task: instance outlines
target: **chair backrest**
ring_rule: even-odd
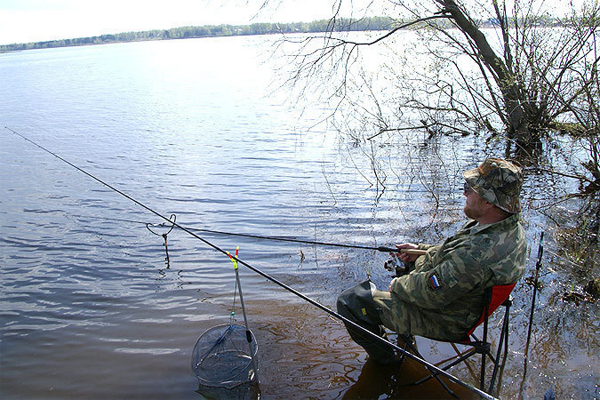
[[[486,320],[488,316],[492,314],[500,305],[502,305],[509,296],[516,284],[516,283],[506,285],[496,285],[486,289],[485,296],[485,304],[484,309],[480,318],[479,319],[467,334],[467,337],[471,335],[480,324]]]

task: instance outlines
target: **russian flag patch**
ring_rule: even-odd
[[[429,281],[429,285],[432,290],[436,290],[440,288],[441,286],[441,284],[436,274],[434,274],[430,276]]]

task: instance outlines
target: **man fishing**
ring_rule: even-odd
[[[524,273],[526,258],[526,241],[524,231],[519,221],[521,208],[519,198],[523,179],[521,169],[509,162],[498,158],[488,158],[479,167],[462,173],[465,179],[464,190],[465,201],[464,212],[469,220],[458,232],[438,245],[414,244],[406,243],[397,245],[397,249],[416,249],[427,250],[422,256],[400,252],[395,255],[408,267],[409,272],[392,280],[388,291],[377,290],[372,282],[366,281],[343,292],[337,300],[338,313],[359,325],[380,336],[384,336],[384,327],[405,335],[416,335],[439,340],[461,340],[477,321],[484,307],[484,290],[495,285],[505,285],[517,282]],[[348,325],[349,335],[365,349],[372,360],[381,364],[390,364],[400,361],[392,348]]]

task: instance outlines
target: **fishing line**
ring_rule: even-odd
[[[382,246],[372,246],[345,244],[306,240],[293,237],[260,235],[239,233],[208,229],[204,228],[196,228],[187,226],[188,231],[201,232],[219,235],[241,237],[271,241],[278,241],[312,245],[336,247],[370,250],[389,253],[403,253],[419,255],[425,254],[426,250],[412,249],[401,249]],[[87,216],[72,214],[71,215],[78,218],[90,218],[110,221],[140,224],[148,226],[170,228],[174,226],[171,223],[167,224],[163,223],[159,224],[150,224],[146,222],[134,220],[102,217],[94,216]],[[172,213],[171,217],[175,216]]]
[[[89,177],[124,197],[162,219],[166,222],[182,230],[215,250],[232,259],[261,276],[325,312],[331,316],[360,331],[364,334],[376,340],[385,345],[393,348],[402,354],[425,366],[430,371],[442,375],[457,384],[473,392],[486,399],[495,399],[495,397],[460,380],[449,373],[411,353],[391,342],[353,322],[341,315],[300,292],[258,269],[246,262],[230,254],[216,245],[201,237],[187,228],[154,210],[148,206],[83,169],[41,145],[8,127],[6,129],[42,150],[50,154]],[[393,249],[394,253],[399,250]]]
[[[76,214],[65,212],[64,213],[67,217],[69,216],[80,219],[91,219],[107,221],[128,223],[144,225],[149,225],[155,227],[166,227],[168,228],[167,224],[163,223],[157,224],[149,224],[148,222],[144,221],[116,218],[103,217],[97,216]]]
[[[208,229],[204,228],[196,228],[187,226],[188,231],[201,232],[219,235],[241,237],[271,241],[278,241],[312,245],[336,247],[349,248],[367,250],[372,250],[389,253],[400,253],[402,252],[410,254],[421,255],[425,253],[425,250],[413,249],[401,249],[382,246],[370,246],[334,243],[299,239],[295,237],[275,236],[239,233]],[[102,217],[94,216],[87,216],[72,214],[74,217],[83,218],[90,218],[110,221],[140,224],[148,226],[169,228],[173,226],[171,223],[167,224],[163,223],[159,224],[150,224],[146,222],[134,220]]]
[[[152,209],[148,206],[99,178],[89,173],[83,169],[41,145],[19,133],[8,127],[4,128],[19,136],[28,142],[48,153],[65,163],[110,189],[138,205],[167,222],[196,238],[209,246],[225,255],[228,255],[226,251],[211,243],[191,231],[178,223]]]

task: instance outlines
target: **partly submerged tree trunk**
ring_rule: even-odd
[[[451,15],[453,20],[477,50],[479,59],[487,68],[501,92],[505,114],[502,117],[507,129],[509,139],[516,144],[517,149],[528,153],[532,150],[537,148],[540,141],[539,133],[529,127],[525,106],[527,101],[525,92],[511,66],[509,45],[505,40],[505,56],[509,57],[505,61],[495,53],[483,33],[454,0],[436,0],[443,8],[443,10]],[[501,21],[503,30],[508,26]],[[496,7],[497,15],[501,11]],[[497,16],[502,19],[502,15]]]

